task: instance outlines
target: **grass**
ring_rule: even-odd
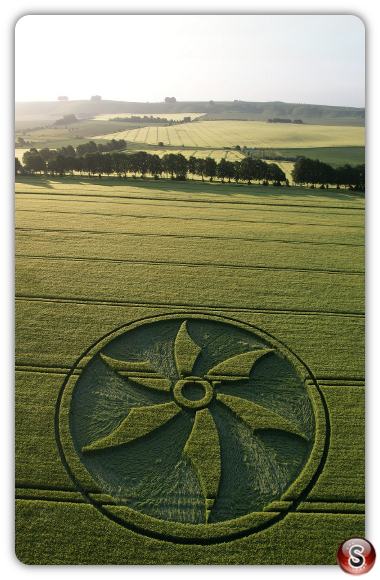
[[[170,181],[32,177],[16,179],[16,482],[18,486],[16,552],[22,562],[36,564],[287,564],[336,564],[336,549],[347,536],[364,535],[364,387],[364,200],[344,191],[270,188],[196,182],[174,183]],[[263,329],[301,359],[316,379],[324,399],[315,411],[318,442],[311,456],[307,441],[292,432],[279,439],[276,429],[259,429],[253,437],[249,416],[237,421],[230,409],[239,398],[248,400],[240,414],[258,407],[269,410],[313,441],[313,414],[306,391],[289,361],[269,354],[255,363],[248,383],[234,382],[219,389],[231,407],[214,400],[209,409],[186,412],[170,402],[170,394],[137,381],[128,382],[91,353],[78,364],[63,395],[58,425],[56,410],[65,378],[80,356],[105,335],[133,321],[175,313],[180,317],[174,324],[165,318],[155,327],[137,327],[130,349],[120,334],[113,346],[101,346],[104,356],[127,363],[152,361],[156,373],[177,381],[175,339],[178,334],[190,356],[179,366],[201,378],[225,360],[262,346],[237,331],[227,340],[215,325],[185,324],[190,342],[179,331],[187,312],[221,315]],[[85,452],[80,461],[76,450],[120,434],[124,421],[131,440],[111,454],[103,450]],[[57,441],[57,429],[61,435],[62,451],[89,496],[79,495],[63,464]],[[78,398],[78,415],[63,429],[65,418],[70,417],[71,392]],[[154,420],[132,424],[145,406],[150,408]],[[122,498],[117,490],[121,476],[129,478],[129,495]],[[168,406],[179,411],[166,424]],[[152,409],[164,409],[161,425]],[[128,472],[121,472],[127,456]],[[217,455],[220,446],[220,479]],[[329,440],[325,448],[324,428]],[[149,535],[137,532],[143,527]]]

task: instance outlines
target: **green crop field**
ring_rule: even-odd
[[[16,554],[24,564],[336,564],[336,550],[346,538],[364,534],[364,199],[348,191],[164,180],[36,176],[16,178]],[[259,123],[215,122],[208,121],[176,126],[147,128],[116,134],[129,140],[187,146],[185,154],[238,160],[240,152],[213,149],[237,143],[262,146]],[[362,145],[364,136],[362,127],[276,126],[264,141],[275,148],[318,141],[319,146]],[[198,152],[199,144],[212,149]]]

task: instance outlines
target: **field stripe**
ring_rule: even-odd
[[[125,205],[129,206],[134,205],[139,205],[151,207],[157,206],[161,208],[165,205],[171,207],[188,207],[188,202],[184,202],[177,200],[159,200],[155,198],[151,199],[144,198],[138,199],[127,197],[106,197],[107,204],[114,205]],[[281,210],[289,213],[300,214],[311,216],[316,215],[330,218],[334,215],[341,220],[341,216],[358,217],[355,213],[357,208],[349,210],[345,212],[338,209],[333,213],[327,208],[316,208],[309,206],[304,206],[296,205],[284,210],[282,205]],[[262,206],[258,204],[238,203],[227,202],[220,204],[228,207],[220,209],[230,212],[233,211],[252,211],[252,205],[255,212],[266,212],[271,213],[278,212],[278,206],[272,205]],[[67,199],[69,195],[58,194],[53,197],[38,194],[30,195],[25,193],[26,197],[21,200],[28,201],[34,204],[38,202],[47,202],[57,203],[56,197],[60,195],[59,203],[68,203],[72,204],[72,199]],[[89,203],[98,204],[103,203],[104,196],[89,196],[85,199],[80,195],[73,195],[76,203]],[[208,204],[212,207],[216,202],[202,201],[204,202],[193,201],[192,203],[197,204],[198,209],[204,209],[204,206]],[[315,211],[305,211],[306,207],[310,207],[310,209]],[[327,210],[321,213],[321,209]]]
[[[333,253],[330,247],[318,246],[319,252],[315,252],[315,246],[287,245],[269,242],[259,248],[257,243],[252,241],[232,240],[225,241],[202,238],[198,239],[187,237],[180,238],[141,236],[129,236],[128,238],[115,234],[105,237],[87,233],[48,232],[16,231],[16,253],[31,256],[46,255],[60,257],[96,258],[100,257],[115,260],[144,260],[164,262],[215,264],[225,266],[241,266],[265,268],[295,268],[297,272],[302,269],[311,270],[335,271],[358,272],[358,264],[363,265],[364,252],[362,248],[341,248],[335,245]],[[78,222],[78,229],[82,230]]]
[[[181,216],[181,221],[219,222],[236,223],[268,224],[281,225],[290,225],[300,227],[310,226],[311,227],[320,227],[348,229],[364,229],[365,226],[343,224],[343,225],[334,224],[314,223],[302,222],[304,223],[285,221],[257,220],[237,219],[202,217],[187,217]],[[57,214],[74,215],[78,216],[83,215],[90,216],[127,217],[131,219],[178,220],[176,217],[161,215],[143,214],[139,215],[135,214],[121,213],[112,212],[112,213],[101,212],[75,211],[51,210],[27,209],[18,209],[17,212],[47,214],[45,213]]]
[[[231,264],[227,265],[209,262],[182,262],[168,261],[150,260],[121,259],[93,257],[63,256],[41,255],[15,254],[15,257],[26,259],[40,259],[59,260],[93,262],[122,263],[151,264],[149,265],[167,265],[193,267],[213,267],[219,269],[232,269],[252,270],[281,271],[309,272],[333,274],[342,274],[355,276],[364,274],[364,272],[358,271],[336,270],[327,270],[308,268],[280,267],[270,266],[272,267],[253,265],[247,265]]]
[[[339,210],[343,209],[355,211],[365,211],[364,207],[357,206],[353,207],[324,205],[322,202],[320,205],[303,203],[268,203],[248,201],[240,201],[234,200],[232,203],[230,200],[224,201],[220,200],[200,199],[189,199],[170,197],[171,198],[158,196],[152,197],[144,197],[132,195],[106,195],[100,194],[96,195],[92,195],[97,198],[103,198],[107,200],[114,199],[133,199],[139,201],[151,200],[154,201],[158,200],[167,202],[176,201],[189,204],[193,203],[200,204],[206,203],[210,204],[231,205],[249,205],[255,207],[277,207],[281,208],[287,207],[294,208],[298,207],[313,208],[320,210],[327,209],[334,209]],[[40,191],[36,192],[26,191],[19,191],[14,193],[17,195],[23,194],[29,196],[32,200],[36,195],[47,196],[82,197],[88,198],[89,194],[57,192],[58,193]],[[190,183],[188,187],[181,185],[181,189],[186,193],[193,193],[193,187]],[[246,196],[256,193],[255,190],[240,193]],[[226,192],[222,192],[218,195],[226,195]],[[139,185],[141,190],[144,184]],[[220,187],[226,187],[226,184]],[[203,184],[207,187],[207,183]],[[78,183],[75,184],[79,187]],[[136,186],[130,186],[131,188]],[[204,193],[207,194],[206,190]]]
[[[289,240],[273,238],[262,238],[238,236],[203,235],[195,234],[184,234],[164,233],[160,234],[152,233],[146,233],[107,231],[80,229],[55,228],[27,227],[17,226],[15,230],[30,232],[35,232],[39,231],[43,232],[76,233],[90,233],[96,235],[121,235],[139,237],[157,237],[161,238],[170,237],[185,239],[189,238],[202,239],[233,240],[253,241],[263,243],[278,243],[302,245],[308,245],[348,247],[365,247],[365,244],[360,244],[337,242],[302,241],[294,240]]]
[[[284,315],[290,314],[303,315],[322,315],[344,317],[364,318],[366,313],[361,313],[345,311],[308,310],[286,309],[273,309],[226,306],[194,305],[195,304],[179,303],[175,304],[171,303],[147,302],[107,300],[103,300],[73,297],[48,296],[24,295],[16,293],[15,298],[21,300],[66,303],[118,306],[127,306],[167,308],[186,309],[186,312],[212,311],[229,312],[268,313]]]
[[[320,204],[296,203],[285,203],[285,197],[283,203],[257,201],[236,199],[232,200],[214,199],[210,197],[200,198],[174,197],[170,197],[163,198],[159,195],[148,197],[132,195],[137,187],[125,184],[124,186],[120,186],[118,190],[123,188],[127,190],[125,194],[121,195],[113,194],[97,193],[98,189],[92,189],[88,188],[91,193],[83,194],[79,190],[74,192],[57,191],[15,191],[17,198],[32,201],[47,199],[53,201],[58,197],[62,201],[66,201],[70,198],[75,198],[84,202],[96,202],[103,199],[111,203],[114,199],[126,203],[132,201],[144,205],[148,202],[155,202],[180,205],[184,207],[190,204],[202,206],[206,204],[212,206],[216,205],[238,207],[250,206],[268,211],[275,211],[277,207],[284,208],[290,208],[290,211],[295,211],[299,208],[304,209],[309,208],[314,209],[329,215],[331,209],[336,210],[339,215],[351,215],[347,212],[365,211],[363,207],[346,205],[338,206],[328,206],[321,202]],[[191,192],[192,186],[187,187],[181,184],[181,189],[185,190],[184,193]],[[248,198],[255,192],[248,191],[243,197]],[[221,192],[218,197],[222,198],[228,194],[228,192]],[[226,188],[229,184],[225,182],[222,187]],[[155,190],[157,194],[161,193],[161,190]],[[203,183],[207,188],[208,182]],[[139,189],[145,192],[142,186]],[[202,192],[207,196],[207,191]],[[210,154],[203,157],[208,158]],[[193,180],[189,180],[189,185],[192,181]],[[77,186],[80,190],[78,182]]]

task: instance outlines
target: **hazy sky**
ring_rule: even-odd
[[[163,101],[166,96],[174,96],[179,100],[218,100],[277,101],[360,107],[365,106],[365,30],[362,21],[354,16],[337,15],[269,16],[258,15],[232,16],[169,16],[165,15],[81,16],[25,16],[16,24],[15,75],[15,101],[56,100],[59,95],[67,95],[70,100],[87,99],[98,93],[103,99],[150,102]]]

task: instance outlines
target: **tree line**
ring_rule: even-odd
[[[322,189],[334,184],[338,188],[343,187],[365,192],[365,164],[358,164],[354,166],[347,164],[334,168],[326,163],[320,161],[302,157],[295,164],[291,174],[293,182],[300,185],[311,185],[312,188],[319,184]]]
[[[70,145],[54,150],[46,148],[39,151],[34,148],[23,154],[23,166],[16,157],[16,173],[30,173],[43,172],[61,176],[75,172],[98,176],[116,174],[121,177],[131,173],[135,178],[139,173],[142,177],[148,174],[157,179],[165,173],[172,179],[186,180],[188,174],[212,181],[216,178],[236,182],[242,181],[251,184],[252,180],[267,186],[270,182],[277,186],[289,183],[283,170],[275,163],[267,163],[261,159],[249,156],[234,162],[222,158],[218,163],[213,157],[198,158],[193,155],[187,159],[182,153],[167,153],[162,157],[142,151],[127,153],[120,150],[126,147],[125,140],[113,140],[108,143],[98,145],[93,141],[80,145],[75,149]],[[365,192],[365,163],[352,166],[347,164],[335,168],[318,160],[301,157],[294,165],[291,175],[295,184],[324,188],[331,186],[343,187]]]
[[[250,184],[254,180],[267,186],[271,181],[274,185],[288,184],[285,174],[277,164],[273,163],[269,164],[259,159],[247,157],[240,161],[228,161],[223,158],[218,162],[212,157],[200,158],[192,156],[187,159],[182,153],[168,153],[162,157],[142,151],[127,153],[116,150],[105,153],[101,152],[94,142],[90,143],[83,155],[79,154],[84,146],[79,145],[76,150],[70,145],[59,149],[55,151],[47,149],[38,150],[32,149],[23,154],[23,165],[16,157],[16,173],[30,173],[43,172],[61,176],[74,172],[85,173],[98,176],[115,174],[126,177],[131,172],[133,176],[151,174],[156,180],[163,174],[167,174],[171,179],[186,180],[188,174],[212,181],[216,178],[235,182],[246,181]]]

